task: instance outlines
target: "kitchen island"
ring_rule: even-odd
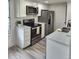
[[[71,39],[71,34],[70,36],[71,32],[69,31],[68,33],[55,31],[56,32],[51,33],[50,35],[46,36],[46,59],[70,59],[70,53]]]

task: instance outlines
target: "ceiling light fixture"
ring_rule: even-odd
[[[48,3],[48,1],[43,1],[46,3]]]

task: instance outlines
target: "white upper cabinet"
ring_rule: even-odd
[[[26,13],[26,4],[28,6],[32,6],[37,7],[38,6],[37,3],[29,2],[25,0],[16,0],[15,4],[16,4],[15,8],[16,6],[16,17],[26,17],[27,16]]]

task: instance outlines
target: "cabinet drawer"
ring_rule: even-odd
[[[30,45],[30,41],[31,39],[30,34],[31,36],[30,32],[25,32],[24,35],[24,47],[26,47]]]

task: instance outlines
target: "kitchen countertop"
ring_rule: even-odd
[[[70,46],[71,36],[71,31],[67,32],[69,33],[55,31],[55,32],[52,33],[47,36],[46,37],[47,40],[49,40],[57,42],[61,44],[67,45]]]

